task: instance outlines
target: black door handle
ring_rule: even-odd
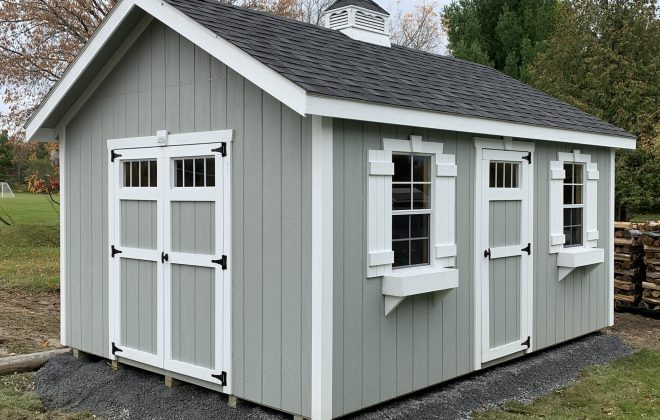
[[[484,256],[486,259],[486,257],[490,259],[491,257],[491,252],[490,248],[484,251]]]
[[[168,261],[169,259],[169,255],[167,253],[163,252],[161,254],[161,261],[164,265],[165,261]]]

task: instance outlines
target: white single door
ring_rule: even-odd
[[[483,256],[481,264],[482,359],[483,363],[526,350],[530,347],[531,324],[532,256],[533,228],[532,223],[531,152],[483,149],[481,164],[481,202],[477,210],[481,213],[481,252]]]
[[[228,386],[229,355],[230,293],[227,252],[229,240],[226,230],[229,213],[229,168],[225,143],[202,143],[198,144],[112,150],[110,213],[110,245],[112,252],[110,275],[111,297],[112,351],[115,356],[133,360],[224,386]]]

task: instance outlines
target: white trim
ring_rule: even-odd
[[[610,196],[608,217],[609,215],[607,236],[609,239],[609,244],[608,255],[609,253],[608,268],[608,326],[614,326],[614,223],[616,215],[615,212],[615,160],[616,154],[615,150],[610,150],[610,181],[609,190]]]
[[[111,139],[107,139],[107,150],[118,149],[124,149],[143,148],[163,146],[183,146],[195,144],[200,144],[224,142],[229,142],[233,141],[233,129],[189,133],[171,134],[167,135],[167,144],[159,143],[157,135],[127,138]]]
[[[332,394],[333,322],[332,318],[333,294],[333,136],[332,119],[314,115],[312,119],[312,314],[312,373],[311,396],[311,417],[316,420],[328,420],[332,418]]]
[[[59,162],[60,184],[59,208],[60,230],[60,343],[64,346],[68,346],[67,337],[67,322],[68,318],[67,311],[68,307],[67,290],[68,285],[67,278],[67,231],[68,227],[67,220],[67,207],[66,202],[67,198],[66,191],[66,175],[67,169],[65,156],[66,144],[66,131],[64,128],[60,134],[59,145]]]
[[[496,348],[485,350],[488,346],[487,336],[488,330],[488,291],[483,285],[483,269],[485,262],[483,247],[484,242],[483,231],[484,220],[488,220],[489,206],[483,204],[485,200],[510,197],[518,197],[513,199],[523,199],[527,201],[527,220],[521,224],[521,243],[534,243],[533,197],[534,193],[534,143],[513,141],[509,136],[501,140],[475,137],[474,141],[475,151],[475,188],[474,195],[476,209],[474,217],[474,244],[475,248],[473,265],[474,269],[473,285],[474,313],[474,326],[473,337],[475,345],[475,352],[473,361],[475,370],[481,369],[483,363],[520,351],[523,337],[530,336],[530,347],[525,351],[530,352],[534,350],[533,325],[533,258],[512,247],[491,248],[496,257],[503,257],[507,255],[522,255],[522,258],[527,259],[525,271],[521,272],[521,340]],[[485,180],[487,175],[483,170],[484,158],[496,158],[502,151],[525,152],[532,153],[531,164],[527,164],[519,155],[515,158],[520,160],[523,166],[520,173],[521,185],[527,185],[525,197],[508,190],[501,193],[490,191]]]
[[[385,316],[389,315],[406,297],[421,294],[456,288],[458,287],[458,269],[426,266],[421,266],[398,270],[392,270],[390,273],[383,276],[382,285],[382,293],[385,297]]]
[[[569,247],[563,249],[557,253],[558,279],[560,281],[562,280],[576,268],[594,264],[598,264],[604,262],[604,250],[601,248],[579,247]]]
[[[377,122],[389,124],[421,127],[473,133],[484,135],[507,136],[528,139],[629,149],[635,149],[636,139],[607,135],[535,126],[489,119],[448,114],[402,107],[331,97],[325,97],[308,94],[306,112],[310,114],[316,114],[339,118]]]

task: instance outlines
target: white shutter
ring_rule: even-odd
[[[587,163],[586,168],[586,195],[585,208],[586,215],[585,219],[586,231],[586,247],[596,248],[599,237],[599,233],[597,227],[598,208],[597,193],[599,174],[596,163]]]
[[[394,165],[392,161],[391,152],[380,150],[370,150],[368,156],[368,240],[367,273],[368,278],[383,276],[391,271],[394,255],[392,248],[392,229],[391,214],[392,198],[391,185],[394,172]]]
[[[565,172],[563,166],[564,161],[550,161],[550,195],[549,199],[550,203],[549,209],[550,229],[550,253],[556,253],[562,250],[565,241],[565,236],[563,232],[563,185],[565,177]]]
[[[454,155],[436,154],[436,171],[435,188],[436,192],[435,196],[434,211],[436,212],[435,223],[435,257],[441,267],[455,267],[457,251],[456,242],[456,184],[457,168]]]

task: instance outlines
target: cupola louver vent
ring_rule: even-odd
[[[349,22],[349,15],[347,10],[344,10],[337,13],[330,14],[329,20],[331,29],[336,29],[347,26]]]
[[[357,27],[361,27],[381,32],[385,32],[385,22],[383,18],[378,16],[372,15],[368,15],[360,11],[356,11],[355,16],[355,23]]]

